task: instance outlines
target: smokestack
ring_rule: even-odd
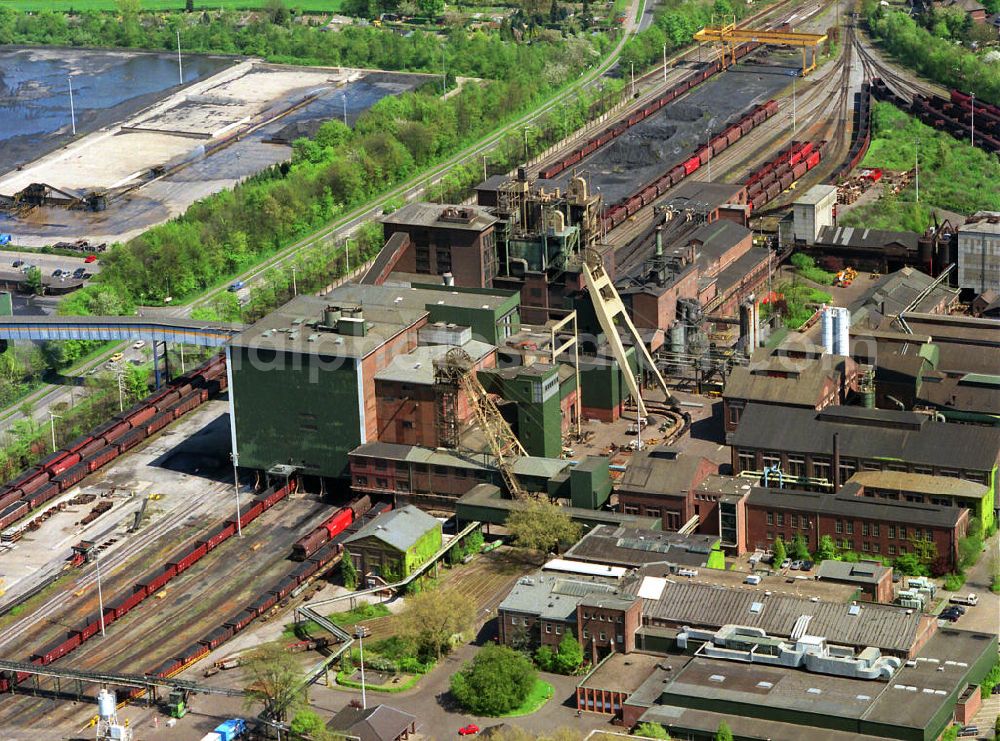
[[[837,493],[841,487],[840,476],[840,454],[839,433],[833,433],[833,440],[832,465],[832,471],[833,493]]]

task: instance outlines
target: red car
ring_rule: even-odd
[[[475,735],[479,733],[480,729],[476,724],[471,723],[459,729],[458,734],[461,736],[466,736]]]
[[[95,255],[88,255],[84,260],[85,263],[93,263],[97,261],[97,256]]]

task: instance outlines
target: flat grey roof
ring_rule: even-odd
[[[869,584],[878,584],[891,569],[880,564],[868,561],[856,563],[832,560],[823,560],[817,569],[816,578],[821,579],[832,579]]]
[[[456,346],[448,345],[425,345],[419,346],[409,353],[396,355],[387,367],[375,374],[375,380],[380,381],[407,383],[418,385],[432,385],[434,381],[434,362],[443,358]],[[470,340],[460,346],[475,361],[479,361],[493,351],[493,345],[475,340]]]
[[[565,557],[595,563],[632,567],[650,563],[671,563],[684,566],[704,566],[714,545],[719,542],[719,536],[703,535],[690,535],[622,526],[597,525],[566,552]]]
[[[699,455],[662,445],[634,453],[631,460],[617,485],[619,491],[679,495],[690,488],[697,472],[705,459]]]
[[[810,188],[801,196],[794,201],[794,205],[815,205],[837,191],[837,187],[832,185],[818,184]]]
[[[452,206],[421,202],[413,202],[405,205],[391,214],[384,216],[381,220],[385,224],[426,226],[437,228],[461,230],[482,231],[497,222],[497,218],[481,207],[468,205]],[[442,215],[449,210],[456,211],[469,211],[473,216],[470,222],[443,220]]]
[[[498,607],[500,611],[518,612],[536,615],[545,620],[569,621],[573,616],[580,601],[589,595],[611,597],[619,591],[617,580],[602,576],[570,575],[549,573],[542,571],[537,571],[528,576],[520,578]]]

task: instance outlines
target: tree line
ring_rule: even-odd
[[[934,27],[937,33],[950,38],[941,38],[921,26],[906,13],[885,8],[875,0],[865,0],[863,7],[871,34],[883,47],[904,64],[940,84],[975,94],[977,98],[995,104],[1000,104],[1000,77],[995,64],[990,64],[950,39],[951,33],[945,16],[936,20]]]

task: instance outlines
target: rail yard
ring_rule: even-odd
[[[995,157],[1000,153],[1000,107],[918,76],[877,49],[853,4],[783,0],[742,20],[696,31],[700,41],[636,75],[614,60],[650,9],[639,3],[615,20],[616,51],[597,68],[623,75],[621,102],[533,160],[491,177],[478,149],[473,169],[484,178],[453,204],[409,200],[376,209],[382,248],[365,265],[338,265],[319,294],[303,290],[293,270],[288,302],[233,322],[186,318],[189,306],[126,317],[0,316],[0,343],[111,340],[153,345],[154,380],[144,399],[60,447],[51,414],[51,447],[0,489],[0,737],[199,741],[285,737],[313,714],[329,732],[388,741],[473,735],[505,722],[536,738],[618,728],[682,738],[840,739],[990,737],[1000,685],[997,471],[1000,464],[1000,264],[1000,212],[980,209],[914,232],[840,227],[837,216],[850,182],[884,177],[860,166],[871,146],[876,100]],[[294,142],[331,118],[350,124],[379,98],[449,83],[443,60],[413,62],[408,73],[207,56],[175,86],[160,69],[137,93],[113,95],[117,114],[85,114],[74,142],[57,125],[43,137],[52,150],[0,177],[1,226],[17,233],[18,248],[48,245],[58,236],[116,243],[181,214],[199,199],[265,171],[280,180]],[[534,665],[535,677],[502,713],[469,699],[466,673],[495,651]],[[69,60],[15,49],[9,59],[48,64],[38,80],[48,106]],[[212,348],[208,361],[172,376],[166,346],[186,342]],[[357,33],[415,33],[393,14],[382,14]],[[355,33],[303,15],[296,33]],[[277,7],[239,20],[239,28],[278,19]],[[237,311],[256,286],[229,284]],[[903,198],[912,173],[903,172],[885,198]],[[317,232],[316,240],[346,239],[350,224]],[[122,56],[100,56],[107,69],[130,62]]]

